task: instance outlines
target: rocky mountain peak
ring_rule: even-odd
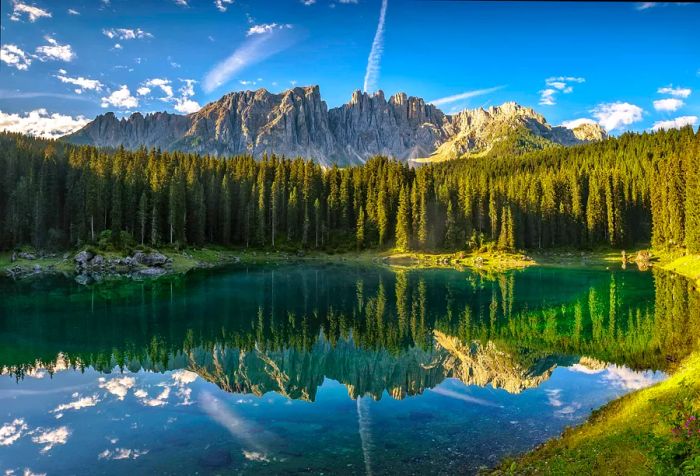
[[[530,108],[511,102],[496,106],[467,110],[448,116],[435,106],[401,91],[386,99],[382,90],[371,93],[355,90],[348,103],[329,109],[322,99],[319,85],[295,87],[277,94],[264,89],[230,92],[194,113],[185,116],[162,112],[144,115],[135,112],[128,118],[119,119],[111,112],[100,116],[82,129],[66,138],[70,142],[100,146],[136,148],[142,146],[218,155],[251,154],[258,157],[266,153],[312,158],[323,164],[349,164],[362,162],[375,155],[387,155],[402,160],[435,157],[446,159],[487,152],[506,135],[521,130],[537,139],[529,142],[536,145],[551,144],[569,145],[606,138],[605,132],[595,124],[583,124],[571,130],[548,125],[545,118]]]

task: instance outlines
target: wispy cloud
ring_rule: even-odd
[[[228,5],[229,5],[233,4],[234,0],[215,0],[214,3],[217,9],[221,12],[226,12],[227,10]]]
[[[640,2],[634,7],[638,10],[644,10],[655,7],[658,4],[655,2]]]
[[[294,27],[290,24],[284,24],[270,23],[268,24],[264,24],[252,25],[248,30],[246,34],[248,36],[259,34],[271,33],[275,30],[287,28],[288,29]]]
[[[623,127],[642,120],[643,109],[638,106],[625,102],[616,102],[614,103],[604,103],[597,106],[591,111],[593,115],[598,121],[601,126],[608,132],[617,129],[623,128]]]
[[[660,88],[656,91],[660,94],[667,94],[675,97],[686,98],[692,93],[692,90],[689,88],[676,87],[675,89],[672,85]]]
[[[81,94],[84,90],[101,91],[104,86],[99,80],[90,79],[80,76],[75,78],[67,76],[64,70],[61,70],[61,74],[54,76],[62,82],[62,83],[74,85],[79,87],[74,91],[78,94]]]
[[[10,16],[11,21],[20,21],[23,16],[24,16],[32,23],[43,17],[49,18],[53,16],[49,11],[32,5],[25,4],[15,0],[13,3],[13,12]]]
[[[589,118],[579,118],[574,120],[566,121],[562,122],[561,126],[562,126],[569,129],[574,129],[582,125],[587,124],[596,124],[598,123],[594,120]]]
[[[103,29],[103,34],[111,39],[128,40],[138,39],[153,38],[152,34],[143,30],[139,28],[134,29],[130,28],[114,28],[110,29]]]
[[[290,28],[281,28],[247,36],[243,43],[228,57],[213,67],[206,75],[203,80],[203,90],[208,93],[228,82],[233,76],[251,65],[258,63],[290,47],[297,39]]]
[[[548,77],[545,81],[546,88],[539,91],[540,95],[539,105],[556,105],[556,96],[559,92],[566,94],[573,92],[573,88],[572,83],[581,83],[585,82],[585,78],[568,76],[561,76],[557,77]]]
[[[474,97],[489,94],[505,87],[501,85],[501,86],[469,91],[437,99],[430,101],[430,103],[436,106],[447,104],[462,100],[468,99]]]
[[[698,116],[681,116],[674,119],[655,122],[652,127],[652,130],[657,131],[661,129],[669,129],[680,128],[684,127],[688,125],[695,126],[698,122]]]
[[[384,35],[386,14],[388,5],[388,0],[382,0],[379,19],[372,45],[368,59],[364,81],[363,91],[368,92],[374,91],[377,87],[381,64],[381,58],[384,47]]]

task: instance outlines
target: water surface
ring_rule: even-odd
[[[697,305],[685,280],[661,273],[538,268],[492,276],[453,270],[392,270],[382,267],[327,265],[230,267],[152,281],[103,283],[86,287],[62,278],[0,285],[0,470],[51,474],[196,473],[289,474],[304,473],[383,474],[470,474],[508,454],[525,451],[579,422],[610,399],[658,381],[690,351]]]

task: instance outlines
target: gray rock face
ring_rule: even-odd
[[[233,92],[205,106],[198,112],[184,116],[166,113],[133,114],[127,119],[117,119],[113,113],[102,115],[65,140],[75,143],[134,149],[143,146],[221,156],[227,155],[250,154],[257,158],[270,153],[292,157],[300,156],[313,159],[324,165],[360,163],[375,155],[385,155],[406,161],[422,157],[434,156],[440,159],[450,159],[471,153],[487,151],[508,133],[522,128],[545,143],[568,145],[605,138],[605,134],[597,124],[584,124],[573,130],[550,126],[543,117],[531,109],[510,103],[487,109],[465,110],[450,117],[422,99],[399,93],[386,100],[382,91],[371,94],[355,91],[347,104],[329,110],[321,98],[318,86],[295,87],[277,95],[264,90]]]

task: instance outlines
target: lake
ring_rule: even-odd
[[[659,382],[692,348],[694,331],[690,325],[688,283],[681,278],[660,272],[540,267],[494,275],[458,270],[408,270],[374,266],[325,264],[237,266],[139,282],[104,282],[84,287],[63,276],[25,282],[0,281],[0,470],[7,474],[37,473],[58,474],[300,474],[472,474],[510,454],[526,451],[586,419],[592,410],[623,394]]]

